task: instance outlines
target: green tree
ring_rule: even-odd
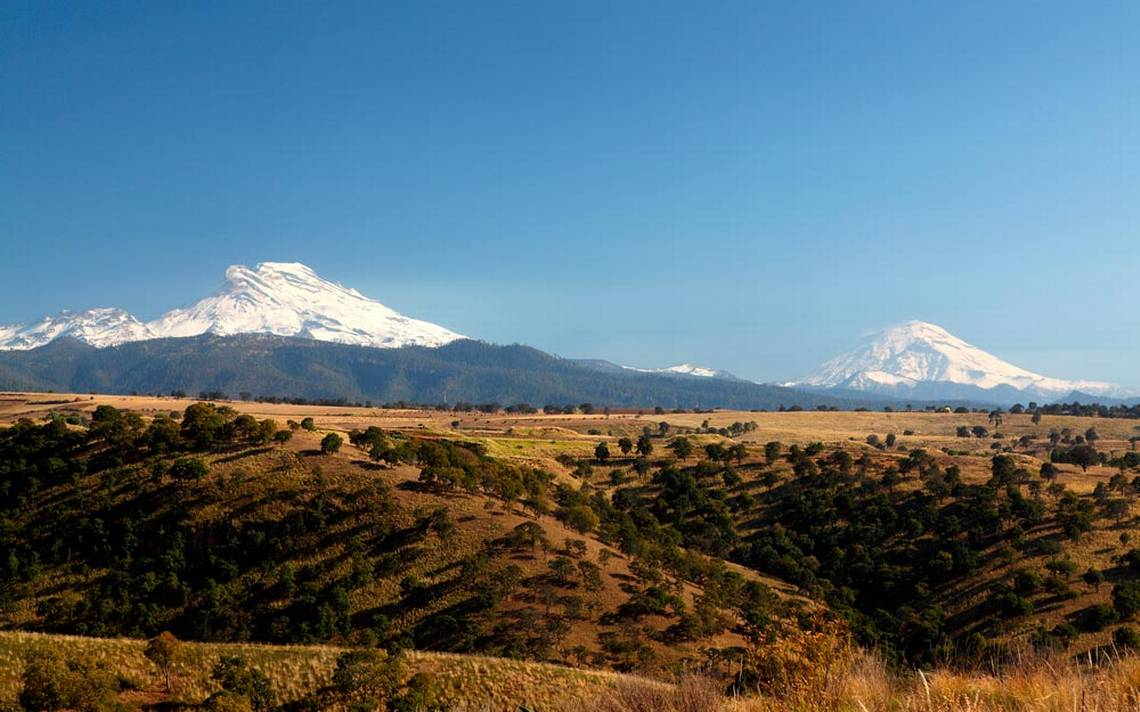
[[[632,440],[628,437],[621,437],[618,441],[618,446],[623,455],[628,455],[633,449],[634,445]]]
[[[387,704],[388,712],[445,712],[449,707],[439,704],[444,695],[436,678],[431,673],[417,672],[408,681],[403,691],[391,699]]]
[[[144,656],[158,667],[163,676],[166,693],[171,693],[171,670],[181,654],[181,643],[172,633],[165,631],[149,640],[144,650]]]
[[[1088,467],[1099,463],[1099,453],[1090,445],[1076,445],[1069,451],[1068,455],[1071,461],[1081,467],[1083,471],[1087,471]]]
[[[1090,567],[1082,576],[1082,580],[1087,584],[1093,587],[1095,591],[1099,591],[1099,587],[1105,580],[1105,576],[1103,572],[1099,570]]]
[[[334,454],[339,451],[343,443],[342,437],[336,433],[328,433],[321,441],[320,445],[321,451],[325,454]]]
[[[645,457],[638,457],[633,464],[633,469],[639,478],[644,478],[650,469],[650,465],[648,461]]]
[[[728,454],[731,458],[735,459],[738,465],[743,463],[743,461],[747,458],[748,454],[747,448],[744,443],[736,443],[728,448]]]
[[[382,651],[372,649],[347,651],[338,657],[332,679],[332,687],[344,697],[375,704],[392,699],[401,687],[405,672],[403,657],[399,654],[388,654]]]
[[[570,527],[581,533],[587,533],[593,531],[597,526],[599,521],[597,516],[590,507],[583,505],[571,507],[565,511],[565,520]]]
[[[605,442],[599,442],[595,448],[595,458],[600,462],[604,463],[610,458],[610,452],[608,446]]]
[[[653,449],[653,445],[650,436],[647,434],[642,434],[638,439],[636,445],[636,449],[639,455],[646,457],[652,453]]]
[[[672,442],[670,446],[675,456],[679,459],[686,459],[691,455],[693,450],[691,442],[688,438],[682,437],[677,437]]]
[[[1112,594],[1113,606],[1123,619],[1129,619],[1140,610],[1140,583],[1133,581],[1129,581],[1117,585],[1113,587]]]
[[[1017,478],[1017,463],[1015,459],[1008,455],[997,455],[992,458],[991,463],[991,469],[993,481],[997,485],[1002,486],[1014,483]]]
[[[199,449],[209,449],[221,440],[229,418],[232,414],[232,410],[226,407],[220,407],[210,403],[197,402],[190,405],[184,411],[181,423],[182,435],[195,447]]]
[[[175,479],[182,480],[199,480],[205,477],[209,471],[207,465],[201,459],[195,458],[180,458],[173,463],[168,471],[169,475]]]
[[[66,709],[71,701],[70,674],[65,662],[58,651],[48,649],[32,650],[27,658],[22,676],[22,688],[18,696],[20,706],[29,712],[46,712]]]
[[[264,419],[258,423],[258,442],[265,444],[271,442],[274,438],[278,431],[278,427],[277,422],[271,419]]]
[[[228,439],[232,442],[239,442],[260,441],[262,435],[261,426],[256,419],[247,414],[242,414],[227,423],[226,432]]]
[[[774,464],[780,456],[782,447],[780,442],[776,441],[771,441],[765,444],[764,451],[765,459],[769,465]]]
[[[87,658],[66,658],[57,650],[45,648],[33,650],[28,655],[22,676],[22,687],[18,695],[19,705],[28,712],[50,712],[68,710],[75,712],[104,712],[111,709],[117,692],[117,681],[111,671]]]
[[[273,702],[270,679],[260,670],[250,667],[245,659],[235,656],[222,656],[212,670],[211,679],[218,683],[225,692],[243,696],[248,699],[253,710],[258,711],[271,709]]]

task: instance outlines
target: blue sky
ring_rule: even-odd
[[[565,356],[591,356],[650,367],[691,360],[766,381],[802,375],[870,330],[911,318],[929,320],[1020,365],[1052,375],[1140,383],[1140,3],[759,3],[573,2],[242,3],[240,8],[196,3],[3,3],[0,22],[0,324],[28,320],[61,309],[113,304],[147,318],[206,294],[232,262],[301,261],[408,314],[495,342],[525,342]]]

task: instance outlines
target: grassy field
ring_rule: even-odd
[[[49,646],[70,657],[86,656],[106,664],[128,683],[129,690],[122,694],[122,700],[132,705],[168,700],[196,705],[218,688],[210,679],[210,671],[220,656],[240,656],[269,677],[278,705],[297,700],[329,684],[335,664],[344,649],[330,646],[278,646],[243,644],[210,644],[184,643],[172,675],[173,695],[165,695],[159,670],[143,656],[145,640],[111,639],[12,632],[0,632],[0,702],[14,702],[19,689],[23,662],[30,650]],[[521,705],[534,710],[558,710],[581,709],[616,686],[650,690],[667,689],[666,683],[627,675],[472,655],[407,652],[408,673],[423,672],[432,674],[454,710],[516,711]]]
[[[776,694],[740,696],[725,689],[722,682],[693,673],[662,681],[635,676],[470,655],[408,653],[408,674],[420,672],[432,674],[449,709],[454,711],[517,712],[520,708],[540,712],[591,710],[602,712],[913,712],[1111,712],[1140,709],[1140,658],[1115,656],[1094,666],[1071,660],[1030,656],[998,674],[940,669],[893,672],[872,655],[850,650],[826,661],[814,673],[794,680]],[[16,700],[24,658],[34,649],[50,647],[70,657],[85,656],[109,666],[127,686],[118,699],[129,710],[159,703],[196,704],[217,689],[208,674],[220,656],[239,656],[269,676],[278,705],[296,701],[329,684],[336,659],[345,650],[330,646],[276,646],[245,644],[185,644],[174,667],[171,694],[165,694],[159,670],[143,656],[144,641],[0,632],[0,705]]]

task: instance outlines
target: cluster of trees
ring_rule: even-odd
[[[1079,444],[1067,449],[1053,448],[1050,454],[1050,462],[1079,465],[1086,472],[1089,466],[1108,463],[1108,454],[1099,452],[1091,444]]]
[[[548,511],[547,488],[554,475],[532,467],[520,467],[488,457],[483,446],[477,443],[412,437],[371,426],[364,430],[354,430],[349,433],[350,443],[368,454],[371,459],[391,465],[408,464],[420,467],[419,481],[426,487],[439,491],[461,491],[486,494],[509,502],[519,500],[525,506],[538,513]]]
[[[894,432],[886,434],[885,438],[881,438],[876,434],[871,434],[866,437],[867,444],[878,449],[882,450],[895,448],[897,444],[897,436]]]
[[[962,438],[967,438],[972,437],[980,439],[988,437],[990,433],[989,429],[981,425],[969,426],[965,425],[957,426],[956,433],[957,437]]]
[[[54,648],[45,646],[31,651],[26,658],[21,678],[21,686],[17,696],[19,707],[28,712],[52,712],[70,710],[81,712],[110,712],[115,708],[121,685],[116,673],[107,663],[87,656],[67,657]]]
[[[678,461],[661,461],[647,488],[641,485],[614,489],[610,501],[596,496],[589,500],[599,518],[598,535],[683,578],[696,574],[676,549],[732,560],[791,581],[826,602],[843,615],[860,640],[900,659],[918,662],[959,657],[964,654],[992,655],[995,649],[983,639],[956,640],[934,590],[976,573],[993,551],[1038,546],[1026,533],[1045,526],[1063,540],[1083,537],[1098,516],[1120,518],[1128,513],[1127,499],[1113,496],[1138,491],[1122,473],[1092,497],[1079,497],[1055,481],[1056,467],[1047,462],[1038,480],[1011,455],[993,456],[989,482],[967,485],[956,466],[942,467],[936,457],[918,448],[887,463],[837,450],[828,453],[820,443],[786,449],[776,441],[764,446],[766,468],[755,479],[767,489],[761,493],[742,484],[727,456],[708,450],[695,465],[682,464],[693,449],[673,441]],[[1000,629],[1002,617],[990,618],[989,605],[1009,616],[1024,614],[1028,578],[996,589],[974,614]],[[1068,568],[1059,562],[1034,591],[1065,596]],[[1082,444],[1063,451],[1060,461],[1083,463]],[[785,461],[796,476],[782,483],[774,468]],[[877,436],[867,440],[884,449],[894,444]],[[740,522],[750,522],[748,534],[741,534]]]
[[[8,610],[17,599],[38,599],[38,626],[46,630],[94,635],[146,637],[166,628],[184,637],[202,640],[258,640],[289,643],[352,639],[374,626],[374,620],[353,621],[348,593],[379,578],[401,575],[423,538],[448,530],[449,519],[435,511],[412,517],[402,512],[382,481],[370,482],[364,490],[342,491],[322,485],[320,472],[313,472],[314,486],[302,488],[277,504],[273,489],[260,500],[215,485],[201,481],[210,471],[201,449],[256,448],[271,432],[258,422],[208,404],[192,404],[179,419],[160,417],[143,427],[134,416],[111,410],[97,410],[89,430],[72,429],[57,420],[43,424],[21,422],[0,432],[0,519],[8,523],[0,532],[0,610]],[[329,554],[329,532],[351,525],[366,527],[367,535],[350,537],[342,547],[353,563],[350,575],[333,575],[337,558],[313,558],[313,552]],[[42,595],[46,575],[82,581],[81,595]],[[239,483],[252,477],[240,467],[225,477]],[[428,458],[432,447],[413,448],[419,457]],[[265,505],[274,509],[271,518],[255,513]]]
[[[1102,405],[1097,403],[1083,404],[1076,402],[1072,403],[1060,403],[1038,406],[1031,404],[1030,411],[1046,415],[1069,415],[1087,417],[1118,418],[1140,418],[1140,403],[1131,405]]]
[[[88,635],[147,637],[167,629],[179,637],[200,640],[255,640],[286,643],[328,642],[473,651],[524,657],[553,657],[572,620],[588,615],[603,579],[599,565],[571,552],[551,559],[549,575],[525,581],[505,557],[483,549],[456,562],[453,578],[425,583],[408,574],[428,536],[448,540],[456,526],[445,508],[413,512],[403,511],[378,477],[351,491],[313,469],[310,484],[281,489],[246,471],[240,462],[280,433],[218,404],[193,404],[176,417],[163,416],[145,424],[130,413],[100,409],[87,431],[58,421],[0,429],[1,519],[11,524],[0,531],[0,606],[37,598],[35,628]],[[535,514],[552,513],[583,534],[593,533],[622,547],[641,562],[644,606],[664,590],[663,569],[703,584],[728,577],[722,566],[689,549],[663,526],[645,526],[655,515],[621,509],[590,488],[554,487],[551,473],[494,460],[475,444],[417,437],[370,428],[348,433],[349,443],[379,462],[419,466],[421,486],[432,490],[473,492],[520,504]],[[690,544],[706,538],[706,551],[726,551],[734,536],[728,515],[710,516],[702,529],[703,512],[723,512],[724,505],[676,472],[659,479],[679,478],[658,506],[672,510]],[[698,636],[723,624],[722,608],[737,605],[727,602],[668,607],[677,624],[673,639]],[[353,592],[383,579],[398,582],[399,598],[372,610],[356,611],[350,603]],[[650,653],[629,635],[611,641],[599,664],[633,665]],[[522,587],[547,610],[500,605]],[[42,596],[46,579],[83,581],[82,590],[65,588]],[[729,447],[710,468],[729,471]],[[323,450],[347,447],[325,435]],[[639,607],[631,605],[619,616],[633,620]],[[316,423],[302,420],[289,428],[316,429]],[[647,435],[641,449],[650,452],[653,444]],[[432,616],[412,615],[418,609],[431,609]]]
[[[717,427],[712,426],[709,420],[705,419],[696,433],[705,434],[717,434],[723,437],[730,437],[734,438],[754,431],[758,429],[758,423],[754,421],[750,421],[746,422],[736,421],[727,426]]]

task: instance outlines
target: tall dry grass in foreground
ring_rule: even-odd
[[[99,638],[6,631],[0,631],[0,710],[16,701],[27,656],[35,649],[51,648],[71,657],[84,657],[103,664],[137,691],[150,693],[151,700],[196,705],[219,688],[209,675],[221,655],[239,656],[269,677],[277,703],[295,702],[330,683],[337,659],[346,649],[319,645],[277,646],[273,645],[184,642],[173,670],[173,695],[162,694],[162,678],[157,668],[143,656],[144,640]],[[619,685],[671,690],[668,684],[605,671],[585,670],[547,664],[481,656],[411,651],[407,655],[407,674],[422,672],[432,674],[449,709],[455,712],[516,712],[521,708],[544,712],[556,712],[591,709],[592,700]],[[138,709],[138,702],[128,693],[123,694],[128,709]]]
[[[478,656],[410,652],[409,671],[434,674],[449,709],[459,712],[518,712],[519,708],[541,712],[874,712],[1102,712],[1140,710],[1140,656],[1119,655],[1099,666],[1057,657],[1025,656],[999,673],[932,671],[896,673],[875,656],[841,642],[828,646],[826,637],[807,634],[778,642],[783,658],[767,661],[767,679],[778,679],[778,684],[766,687],[766,694],[743,696],[725,695],[725,677],[684,676],[672,684],[618,674]],[[240,655],[271,676],[279,703],[295,700],[327,683],[341,649],[328,646],[284,646],[188,643],[175,672],[176,691],[171,700],[196,704],[215,689],[208,673],[220,655]],[[25,656],[32,648],[49,646],[71,654],[84,654],[103,662],[140,690],[161,690],[159,672],[141,655],[145,641],[0,632],[0,707],[15,700]]]
[[[1000,674],[962,673],[943,670],[895,674],[874,656],[862,654],[842,673],[827,680],[817,679],[810,685],[792,687],[781,694],[745,697],[724,697],[721,684],[709,678],[693,677],[680,681],[673,689],[649,689],[632,685],[620,685],[595,704],[600,712],[689,712],[706,711],[739,712],[1111,712],[1140,710],[1140,658],[1129,655],[1102,666],[1086,667],[1061,659],[1027,658]]]

